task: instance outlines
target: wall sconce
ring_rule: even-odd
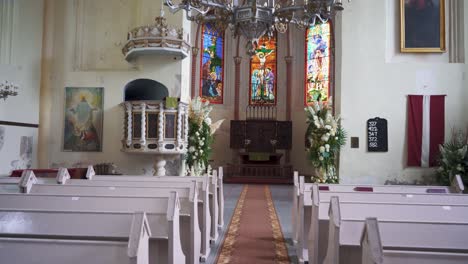
[[[14,96],[18,95],[17,89],[18,91],[18,87],[16,84],[6,81],[2,82],[4,83],[0,83],[0,99],[2,99],[7,100],[5,99],[9,96]]]

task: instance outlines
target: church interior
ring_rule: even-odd
[[[468,4],[461,0],[99,0],[0,0],[0,263],[36,264],[81,263],[183,264],[306,263],[313,264],[468,263],[468,197],[464,187],[468,180],[468,67],[465,59],[468,48]]]

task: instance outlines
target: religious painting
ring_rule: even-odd
[[[331,26],[330,21],[326,23],[313,25],[306,30],[305,65],[305,73],[306,79],[304,100],[306,106],[318,101],[328,101],[330,94],[330,76],[331,56],[330,58],[331,50]]]
[[[265,36],[259,39],[257,47],[255,50],[255,54],[251,57],[250,68],[250,80],[249,103],[251,105],[276,105],[276,91],[277,61],[277,44],[276,37],[269,37]]]
[[[103,118],[103,104],[104,88],[84,88],[66,87],[65,92],[65,118],[63,150],[68,151],[83,152],[102,151]]]
[[[213,104],[223,104],[224,82],[224,33],[219,31],[210,24],[204,24],[202,30],[202,39],[201,62],[200,94],[203,99],[208,101]]]
[[[445,33],[445,0],[400,0],[401,24],[401,52],[446,52]]]

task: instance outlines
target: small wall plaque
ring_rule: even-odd
[[[382,118],[376,117],[367,121],[367,143],[369,152],[388,152],[388,139],[387,124],[387,120]]]

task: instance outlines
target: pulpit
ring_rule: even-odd
[[[232,120],[230,134],[230,147],[238,151],[239,158],[239,162],[234,164],[229,164],[225,177],[226,181],[239,182],[288,183],[292,181],[292,167],[288,164],[284,164],[281,159],[283,155],[282,151],[291,149],[292,141],[292,125],[291,121],[280,121],[276,120],[276,108],[273,106],[248,106],[246,113],[246,120]]]

